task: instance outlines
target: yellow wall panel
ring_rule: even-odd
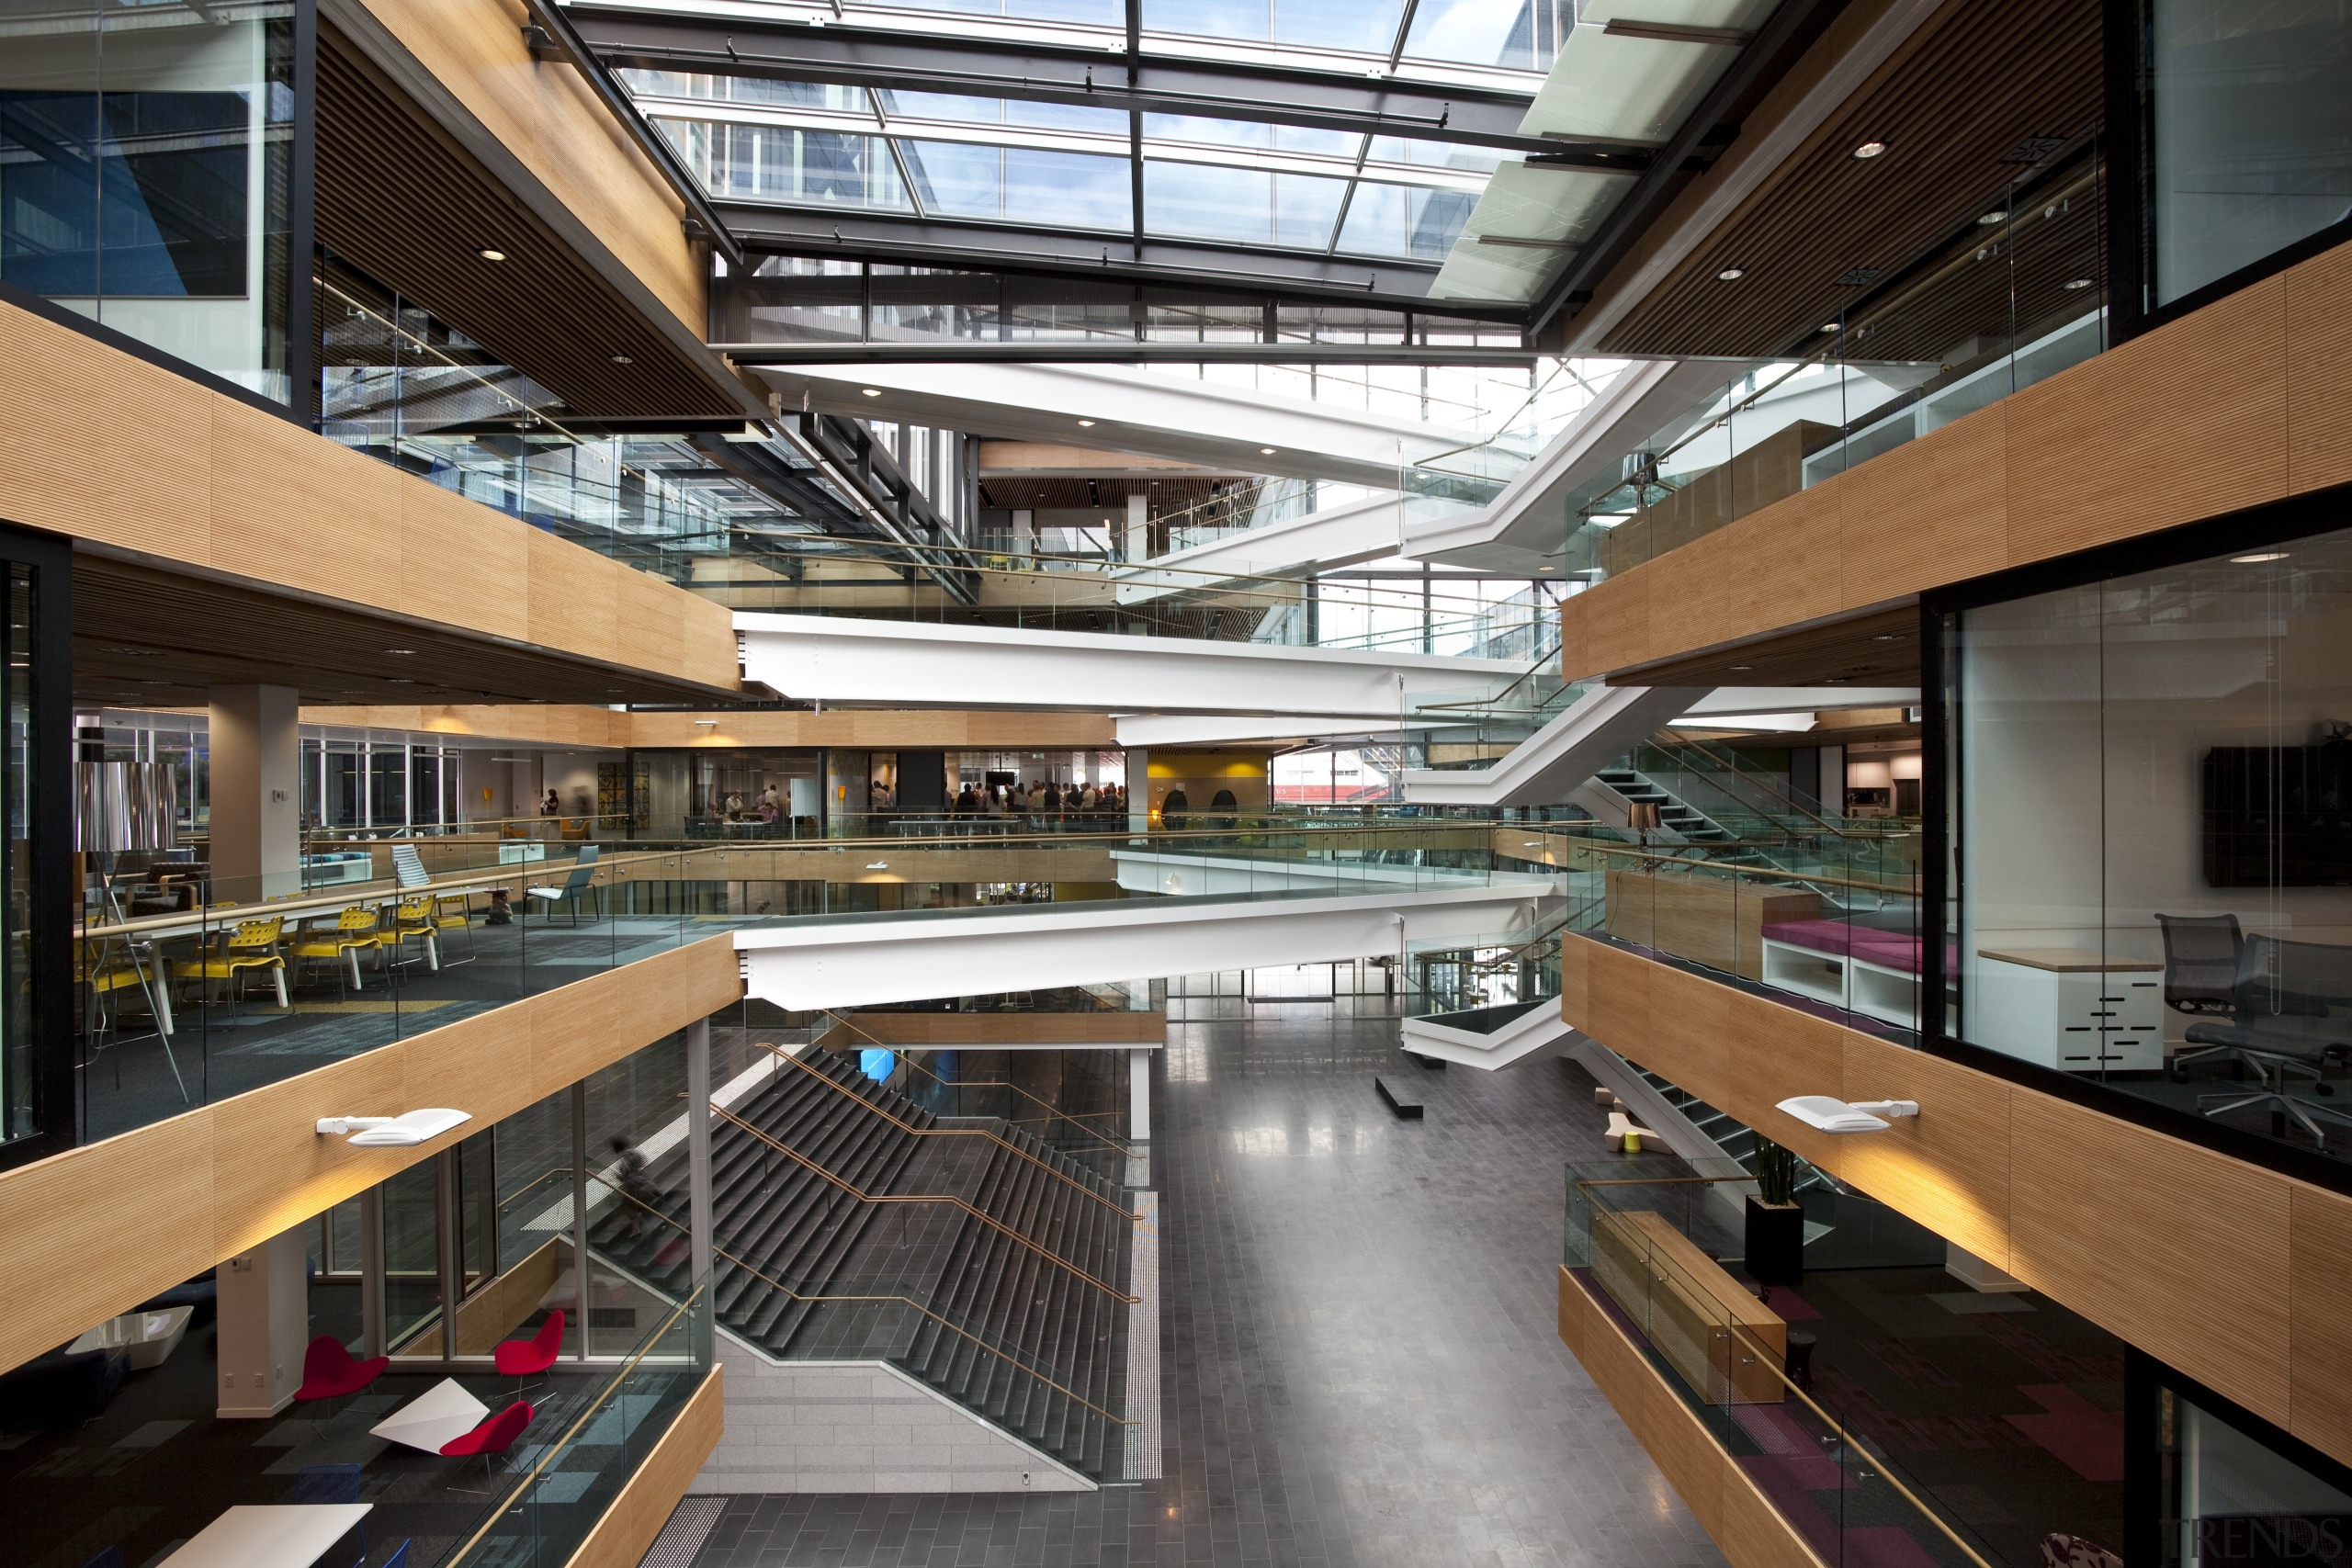
[[[327,441],[291,423],[218,394],[207,394],[213,415],[211,565],[215,570],[334,598],[379,604],[401,581],[401,473],[391,466]]]
[[[560,62],[535,62],[523,38],[531,15],[521,0],[491,0],[458,6],[442,0],[361,0],[368,9],[473,118],[681,321],[699,335],[705,325],[706,276],[700,255],[683,235],[681,202],[572,68]]]
[[[2341,246],[2294,267],[2285,275],[2287,409],[2286,435],[2289,490],[2295,493],[2352,481],[2352,246]]]
[[[1866,461],[1841,477],[1846,497],[1840,531],[1844,607],[1859,608],[1917,592],[1921,584],[1956,581],[2000,570],[2008,563],[2006,404],[1996,403],[1937,430],[1901,449],[1903,462]]]
[[[2011,564],[2042,559],[2277,499],[2286,492],[2285,279],[2274,276],[2023,390],[2007,400],[2008,552]]]
[[[628,570],[542,529],[528,533],[527,589],[528,637],[531,642],[612,662],[620,660],[618,631],[619,587],[616,574]]]
[[[1841,1140],[1841,1173],[1860,1188],[1997,1267],[2007,1268],[2009,1258],[2010,1089],[2004,1081],[1871,1035],[1846,1032],[1842,1097],[1849,1100],[1916,1099],[1933,1112],[1893,1121],[1888,1133]]]
[[[469,628],[520,642],[530,638],[527,609],[528,537],[538,531],[523,528],[483,528],[481,506],[430,483],[408,482],[401,490],[402,563],[398,610],[419,619]]]
[[[633,668],[682,669],[685,655],[684,632],[684,619],[678,595],[662,580],[643,571],[625,569],[616,577],[616,661]]]
[[[2290,1393],[2290,1418],[2284,1425],[2301,1439],[2341,1457],[2352,1450],[2352,1200],[2297,1182],[2290,1197],[2290,1273],[2288,1279]]]
[[[1773,503],[1723,531],[1728,585],[1727,626],[1759,631],[1835,614],[1844,604],[1838,547],[1845,494],[1843,480],[1835,479]]]
[[[2012,1101],[2011,1271],[2186,1373],[2283,1426],[2288,1423],[2288,1308],[2278,1283],[2289,1278],[2289,1180],[2217,1153],[2045,1096],[2018,1091]]]

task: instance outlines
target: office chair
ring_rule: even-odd
[[[2245,940],[2233,987],[2233,1013],[2230,1022],[2199,1022],[2185,1032],[2186,1041],[2228,1055],[2256,1073],[2257,1088],[2199,1096],[2199,1108],[2208,1117],[2258,1105],[2270,1111],[2274,1134],[2283,1136],[2289,1119],[2303,1128],[2324,1150],[2326,1136],[2311,1113],[2316,1111],[2340,1122],[2352,1118],[2298,1099],[2288,1092],[2290,1075],[2309,1075],[2315,1094],[2333,1095],[2335,1087],[2324,1081],[2324,1071],[2332,1061],[2352,1061],[2352,1017],[2330,1022],[2331,1007],[2352,1007],[2352,949],[2254,935]],[[2309,1027],[2296,1027],[2290,1020],[2312,1021]]]
[[[2179,916],[2158,913],[2154,917],[2162,931],[2165,952],[2164,1000],[2173,1010],[2194,1015],[2227,1015],[2234,1012],[2236,979],[2245,940],[2236,916]],[[2233,1055],[2231,1046],[2212,1045],[2177,1055],[2169,1065],[2174,1082],[2188,1082],[2186,1067],[2199,1060]],[[2233,1056],[2233,1077],[2239,1076],[2239,1062]]]

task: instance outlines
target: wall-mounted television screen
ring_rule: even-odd
[[[2213,887],[2352,886],[2352,743],[2336,741],[2315,746],[2283,748],[2213,748],[2205,755],[2202,776],[2203,861],[2205,881]]]

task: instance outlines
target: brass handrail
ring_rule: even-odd
[[[1905,897],[1919,897],[1918,888],[1815,874],[1688,859],[1681,856],[1607,844],[1595,840],[1571,840],[1587,852],[1706,872],[1724,876],[1762,878],[1851,888]],[[1730,847],[1711,843],[1708,848]]]
[[[903,1132],[917,1137],[983,1137],[1036,1167],[1121,1216],[1131,1224],[1140,1223],[1142,1217],[1119,1205],[1067,1173],[1057,1169],[990,1130],[983,1128],[922,1128],[911,1124],[779,1047],[761,1041],[753,1044],[813,1077],[857,1105],[876,1114]],[[903,1051],[905,1047],[887,1047],[895,1051]]]
[[[1137,1421],[1114,1416],[1000,1347],[993,1345],[912,1297],[900,1294],[808,1294],[783,1282],[716,1244],[714,1237],[713,1253],[797,1302],[819,1304],[836,1303],[896,1303],[911,1308],[988,1353],[1008,1361],[1011,1365],[1108,1419],[1125,1426],[1137,1425]],[[690,1229],[651,1204],[615,1189],[615,1194],[691,1238]]]
[[[822,1014],[876,1047],[899,1054],[907,1066],[945,1088],[1004,1088],[1048,1111],[1049,1117],[1031,1120],[1064,1119],[1079,1124],[1090,1117],[1116,1115],[1115,1111],[1080,1114],[1069,1112],[1014,1084],[994,1080],[945,1080],[907,1054],[921,1049],[980,1048],[962,1046],[930,1046],[886,1042],[855,1022],[853,1017],[824,1008]],[[1081,1124],[1080,1128],[1114,1152],[1131,1158],[1135,1156],[1132,1145]]]
[[[672,1314],[641,1342],[640,1347],[593,1399],[561,1437],[545,1447],[531,1469],[476,1530],[446,1561],[457,1564],[508,1514],[518,1511],[529,1487],[586,1427],[636,1367],[641,1364],[655,1344],[684,1315],[696,1297],[710,1290],[707,1280],[675,1304]]]
[[[730,1111],[715,1105],[712,1111],[861,1201],[872,1203],[930,1202],[948,1204],[1035,1252],[1106,1294],[1129,1304],[1138,1303],[1142,1298],[1117,1290],[960,1198],[950,1195],[924,1195],[869,1194]]]

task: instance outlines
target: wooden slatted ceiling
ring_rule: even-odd
[[[594,705],[710,701],[708,689],[411,623],[307,598],[268,593],[189,574],[166,572],[79,550],[74,557],[74,681],[77,700],[121,705],[201,704],[212,684],[266,683],[297,688],[304,703],[393,705],[533,701]]]
[[[2101,119],[2101,9],[2097,0],[2050,0],[2031,7],[1947,4],[1884,68],[1605,336],[1598,352],[1649,355],[1738,357],[1779,354],[1833,317],[1851,293],[1834,281],[1853,267],[1875,268],[1883,277],[1936,247],[1973,211],[1996,200],[2019,167],[2001,161],[2030,136],[2079,136]],[[1889,151],[1871,161],[1855,160],[1851,149],[1870,140],[1884,141]],[[1724,282],[1716,275],[1730,266],[1744,269],[1738,281]]]
[[[1768,687],[1827,685],[1885,686],[1916,684],[1920,674],[1919,613],[1916,606],[1903,606],[1849,619],[1794,630],[1748,643],[1713,649],[1701,655],[1623,671],[1611,677],[1611,683],[1627,685]]]
[[[723,417],[741,414],[741,405],[621,295],[331,27],[322,24],[318,57],[316,225],[319,243],[387,287],[394,288],[560,396],[571,410],[592,418]],[[505,252],[503,263],[487,263],[478,253],[486,246]]]

